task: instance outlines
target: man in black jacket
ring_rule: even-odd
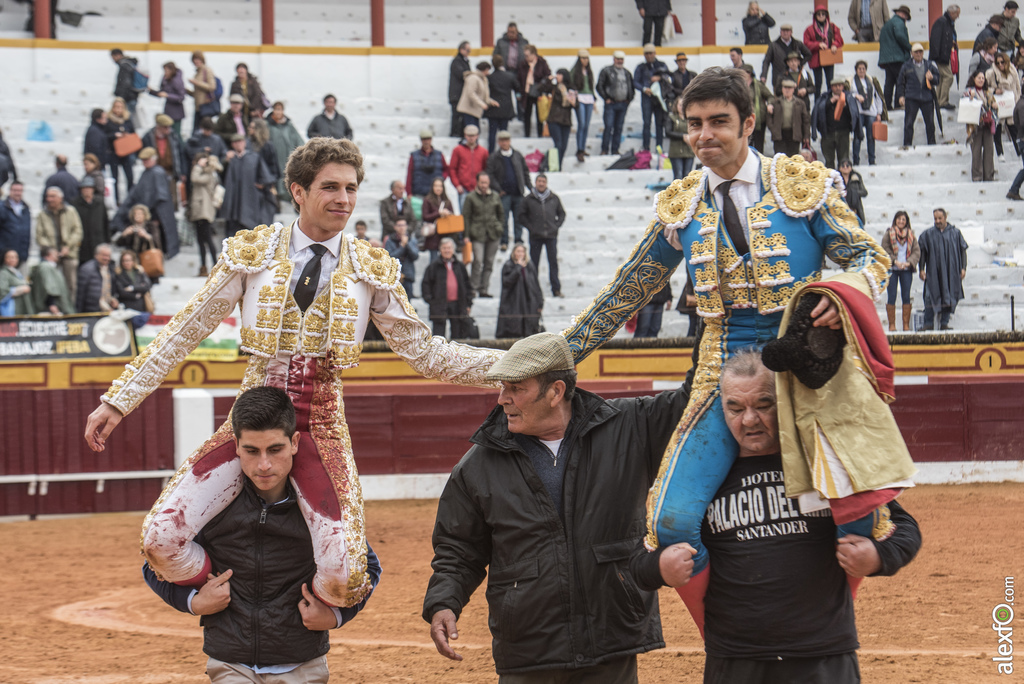
[[[498,405],[473,437],[474,445],[454,469],[439,502],[433,540],[435,554],[422,612],[439,653],[452,660],[462,660],[449,641],[458,637],[456,620],[486,574],[493,656],[501,682],[599,681],[608,684],[636,683],[636,654],[664,647],[655,593],[638,590],[629,563],[641,550],[647,492],[660,465],[660,458],[687,401],[689,384],[655,396],[607,400],[576,388],[576,374],[569,345],[562,335],[542,333],[517,341],[486,377],[502,382]],[[689,557],[689,552],[675,548],[660,555]]]
[[[652,43],[656,46],[661,46],[666,18],[671,11],[671,0],[635,0],[639,15],[643,20],[643,33],[641,45]]]
[[[111,58],[118,67],[113,95],[124,99],[126,107],[133,116],[136,109],[138,96],[141,91],[135,87],[134,81],[138,63],[137,58],[126,56],[121,49],[115,48],[110,51]]]
[[[558,274],[557,249],[558,230],[565,221],[566,214],[559,197],[548,188],[547,178],[545,174],[539,174],[535,180],[535,186],[522,202],[522,222],[530,234],[530,260],[539,268],[540,259],[542,250],[546,249],[552,295],[556,297],[563,297]]]
[[[522,231],[521,208],[524,192],[532,188],[529,171],[524,158],[521,153],[511,146],[511,134],[507,131],[502,131],[497,134],[498,149],[489,156],[485,170],[491,178],[493,189],[499,192],[504,213],[504,232],[500,243],[504,252],[509,243],[508,220],[511,214],[513,221],[513,243],[522,241]]]
[[[710,581],[705,599],[705,684],[732,684],[746,682],[828,682],[832,684],[853,684],[860,681],[856,651],[858,644],[851,587],[867,576],[891,576],[913,559],[922,544],[917,522],[895,500],[887,504],[889,516],[877,515],[870,538],[849,533],[835,525],[827,500],[823,508],[817,491],[793,500],[785,496],[774,377],[762,364],[759,351],[744,350],[729,359],[722,372],[721,391],[726,423],[740,446],[739,456],[707,511],[700,534],[711,555]],[[658,565],[665,577],[639,572],[640,586],[651,590],[674,581],[656,553],[645,559],[647,567]]]
[[[234,404],[231,419],[243,476],[242,491],[228,507],[203,528],[196,539],[208,552],[214,568],[206,583],[199,591],[160,580],[147,564],[143,568],[146,583],[168,604],[182,612],[203,616],[204,651],[209,657],[206,670],[212,682],[263,681],[263,676],[273,675],[274,682],[327,682],[329,677],[325,655],[329,649],[328,630],[343,626],[364,607],[367,599],[349,608],[333,608],[321,602],[308,588],[316,571],[310,534],[288,478],[300,443],[294,408],[287,394],[279,388],[259,387],[243,393]],[[367,568],[376,587],[381,569],[373,550],[368,549]]]
[[[487,149],[489,153],[494,153],[498,133],[506,130],[511,119],[516,117],[516,94],[519,90],[519,84],[517,76],[505,68],[503,58],[499,55],[494,55],[491,60],[495,70],[487,75],[490,97],[498,103],[498,107],[490,107],[483,114],[488,120],[488,144]]]
[[[958,49],[955,23],[961,13],[958,5],[950,5],[941,17],[935,21],[931,29],[928,59],[936,64],[939,72],[939,81],[937,91],[937,105],[943,109],[956,109],[949,101],[949,92],[954,79],[951,63],[952,50]]]
[[[790,53],[795,52],[800,56],[800,69],[810,59],[812,55],[809,49],[803,42],[793,37],[793,29],[791,24],[786,23],[781,26],[779,38],[769,44],[762,64],[760,80],[767,85],[769,66],[772,70],[772,90],[787,75],[788,71],[787,61]]]
[[[83,147],[83,155],[91,153],[95,155],[100,163],[99,168],[104,169],[108,163],[110,143],[104,128],[107,122],[106,111],[98,108],[91,111],[91,123],[85,135]]]
[[[424,300],[429,306],[429,316],[433,325],[433,335],[445,337],[446,323],[450,325],[450,339],[463,339],[469,336],[468,321],[473,300],[473,293],[468,272],[462,262],[457,258],[455,241],[448,236],[440,240],[439,257],[426,267],[421,285],[421,294]]]
[[[464,82],[463,74],[472,69],[468,59],[471,49],[469,41],[464,41],[459,44],[458,51],[450,65],[449,89],[448,96],[451,109],[451,122],[450,137],[461,138],[463,127],[461,114],[456,109],[462,94]]]

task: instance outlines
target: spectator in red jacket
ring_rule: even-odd
[[[827,94],[834,75],[834,65],[822,66],[820,59],[820,50],[826,50],[834,54],[844,45],[839,26],[830,21],[828,8],[824,0],[816,0],[813,23],[805,29],[804,38],[804,43],[811,52],[811,57],[807,64],[813,70],[815,79],[815,103],[822,90],[822,83]],[[824,80],[821,78],[824,71]]]
[[[464,137],[451,153],[449,168],[450,177],[458,192],[460,211],[466,194],[475,190],[477,174],[485,169],[489,155],[487,150],[478,144],[479,128],[474,125],[469,125],[464,128]]]

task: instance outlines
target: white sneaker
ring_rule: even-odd
[[[996,156],[999,161],[1005,161],[1005,155],[1001,154]]]

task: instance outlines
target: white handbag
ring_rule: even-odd
[[[973,100],[969,98],[961,98],[957,110],[957,123],[978,125],[980,121],[983,104],[981,100]]]
[[[996,117],[1005,119],[1011,116],[1016,103],[1016,99],[1015,95],[1012,91],[1004,90],[1003,94],[998,94],[994,95],[994,107],[997,112]]]

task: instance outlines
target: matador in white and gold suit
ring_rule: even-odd
[[[358,365],[366,326],[375,324],[393,351],[423,376],[461,385],[491,386],[484,373],[504,352],[480,349],[431,336],[431,329],[418,318],[400,283],[400,264],[384,251],[340,232],[325,242],[315,243],[299,229],[297,220],[290,227],[276,224],[242,232],[225,241],[223,253],[205,285],[126,369],[101,400],[127,415],[240,303],[241,310],[241,350],[251,355],[240,390],[266,385],[283,388],[295,403],[301,440],[290,477],[309,528],[318,572],[312,582],[315,594],[328,605],[351,606],[365,598],[372,588],[367,573],[362,496],[345,415],[342,386],[344,370]],[[210,558],[192,538],[241,491],[243,478],[229,420],[181,466],[146,517],[143,528],[143,552],[152,568],[165,579],[179,584],[202,585],[210,571]],[[311,304],[302,312],[294,296],[297,280],[314,254],[322,252],[319,286]]]

